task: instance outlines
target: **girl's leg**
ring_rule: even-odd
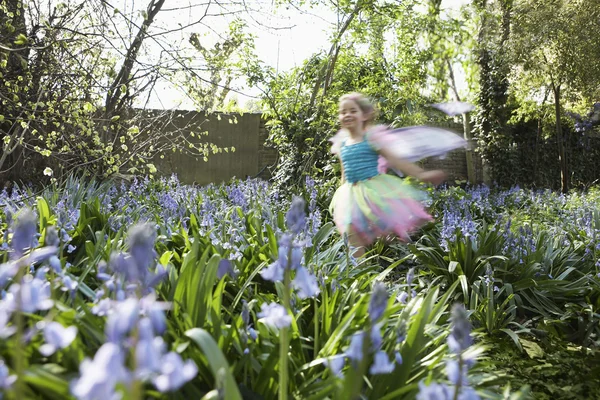
[[[353,257],[358,258],[364,255],[365,251],[365,245],[358,234],[350,227],[348,231],[348,241],[351,248],[354,248]]]

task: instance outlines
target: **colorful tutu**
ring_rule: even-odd
[[[333,217],[340,234],[355,235],[354,242],[359,243],[364,246],[371,244],[378,238],[396,234],[401,240],[410,240],[409,234],[433,219],[424,209],[422,202],[425,198],[424,194],[407,183],[403,179],[393,175],[381,174],[367,180],[354,183],[345,183],[337,189],[333,197],[331,205]]]
[[[432,156],[442,157],[450,151],[467,145],[465,140],[452,132],[443,129],[424,126],[411,127],[392,130],[383,126],[376,126],[365,133],[364,144],[344,145],[349,135],[343,130],[331,139],[333,143],[332,152],[341,155],[347,180],[335,193],[330,208],[336,225],[340,233],[352,236],[352,242],[364,246],[372,244],[376,239],[390,235],[396,235],[402,240],[410,240],[409,234],[433,219],[425,209],[422,203],[426,198],[425,194],[415,188],[398,176],[386,174],[388,162],[376,152],[384,147],[398,158],[413,162]]]

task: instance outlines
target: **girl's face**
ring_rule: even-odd
[[[346,99],[340,103],[339,108],[339,120],[342,128],[347,129],[351,131],[359,131],[363,129],[365,123],[368,119],[368,116],[364,114],[360,107],[354,100]]]

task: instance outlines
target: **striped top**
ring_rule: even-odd
[[[361,142],[346,145],[345,140],[342,145],[340,153],[344,170],[346,180],[350,183],[355,183],[360,181],[367,180],[379,174],[378,165],[379,154],[375,151],[365,137]]]

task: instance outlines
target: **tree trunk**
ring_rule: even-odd
[[[561,173],[561,190],[563,193],[567,193],[569,189],[569,183],[568,166],[566,158],[565,146],[562,129],[561,118],[561,110],[560,101],[561,89],[560,85],[553,85],[554,96],[555,100],[556,133],[559,153],[559,161]]]

